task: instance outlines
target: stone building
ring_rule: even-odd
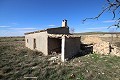
[[[69,33],[69,27],[67,25],[67,20],[63,20],[62,23],[62,27],[53,28],[49,28],[44,30],[35,31],[33,32],[25,33],[25,43],[26,47],[30,48],[31,50],[35,50],[40,51],[45,55],[47,56],[48,55],[54,52],[62,54],[61,55],[61,61],[64,62],[66,58],[67,59],[68,59],[72,57],[77,54],[80,50],[80,36],[78,35],[73,35]]]

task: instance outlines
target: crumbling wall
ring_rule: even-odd
[[[116,46],[112,45],[111,46],[111,54],[110,52],[111,55],[120,56],[120,48]]]
[[[107,55],[110,54],[110,46],[109,42],[105,42],[104,41],[97,43],[93,44],[93,52],[95,53]]]
[[[89,35],[85,36],[82,36],[82,43],[85,44],[92,44],[93,46],[93,53],[102,54],[106,55],[110,54],[113,55],[120,56],[120,48],[114,45],[109,41],[111,40],[105,40],[106,38],[104,40],[102,36],[102,38],[98,36],[92,35],[87,36]]]
[[[85,44],[90,44],[99,43],[103,41],[97,36],[82,36],[82,42]]]

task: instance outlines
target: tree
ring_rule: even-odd
[[[108,27],[109,28],[115,26],[116,28],[120,28],[120,17],[116,18],[116,14],[117,15],[120,15],[120,8],[119,10],[120,6],[120,0],[106,0],[107,2],[107,6],[103,8],[104,9],[100,12],[102,13],[100,13],[95,17],[90,18],[86,18],[82,21],[84,22],[89,19],[99,20],[97,19],[107,11],[110,11],[113,15],[112,20],[117,20],[115,21],[116,23]],[[117,13],[118,13],[119,14],[117,14]]]
[[[74,28],[70,28],[70,33],[74,33],[75,31],[75,29]]]

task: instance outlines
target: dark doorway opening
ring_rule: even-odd
[[[50,54],[54,54],[52,55],[56,54],[60,54],[61,52],[61,39],[59,38],[48,38],[48,53]]]
[[[80,52],[76,55],[73,57],[78,57],[85,56],[85,55],[93,53],[93,44],[85,44],[81,43],[80,47],[81,45],[80,50]]]
[[[34,37],[33,42],[33,49],[36,49],[36,39]]]

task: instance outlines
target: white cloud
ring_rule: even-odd
[[[47,25],[52,27],[56,25],[50,24],[52,25]]]
[[[87,28],[85,29],[92,30],[96,30],[107,29],[109,27],[95,27],[93,28]]]
[[[0,37],[13,36],[23,36],[25,34],[23,32],[17,31],[4,30],[0,30]]]
[[[24,36],[24,33],[35,31],[38,29],[35,28],[8,28],[5,30],[0,30],[0,36]]]
[[[6,28],[11,26],[0,26],[0,28]]]
[[[36,30],[36,28],[10,28],[8,29],[19,30]]]
[[[118,20],[105,20],[107,21],[103,21],[103,23],[113,23],[117,21]]]

